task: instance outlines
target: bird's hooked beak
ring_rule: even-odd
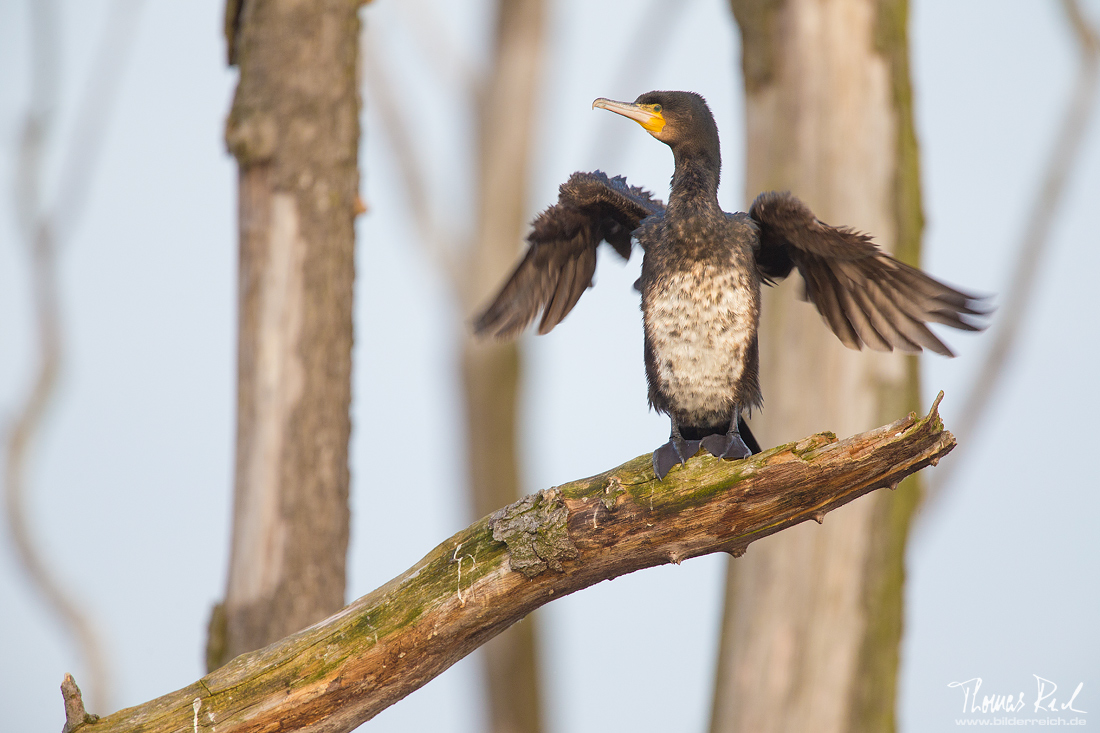
[[[615,101],[604,98],[597,98],[592,105],[593,109],[598,108],[605,109],[635,120],[645,129],[652,134],[660,133],[666,122],[662,114],[660,105],[654,104],[645,104],[645,105]]]

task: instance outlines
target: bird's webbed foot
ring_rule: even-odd
[[[700,446],[700,441],[690,440],[685,440],[677,436],[672,436],[669,441],[653,452],[652,460],[654,472],[659,480],[662,480],[676,463],[683,464],[697,452]]]
[[[712,434],[703,438],[701,442],[703,448],[716,458],[728,460],[736,460],[746,458],[751,455],[752,451],[741,436],[739,431],[740,415],[740,409],[735,406],[728,430],[725,434]],[[757,443],[749,433],[751,442]]]
[[[702,439],[701,443],[703,448],[712,455],[720,459],[731,460],[744,459],[752,453],[738,432],[734,431],[730,433],[709,435]]]

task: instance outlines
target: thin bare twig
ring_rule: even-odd
[[[1091,27],[1076,0],[1060,0],[1069,20],[1080,57],[1076,83],[1056,138],[1042,186],[1033,204],[1020,245],[1013,276],[997,318],[998,324],[991,347],[960,412],[957,434],[963,447],[962,454],[929,477],[927,499],[924,503],[925,510],[936,501],[964,461],[960,459],[968,455],[969,438],[985,419],[992,397],[999,389],[1009,357],[1018,342],[1022,323],[1033,302],[1034,289],[1040,275],[1053,221],[1084,140],[1096,106],[1100,73],[1100,40],[1095,29]]]
[[[75,225],[83,211],[106,137],[107,127],[125,68],[125,63],[136,37],[137,26],[144,0],[115,0],[112,4],[76,115],[77,124],[68,143],[66,155],[62,163],[58,194],[50,213],[59,245],[67,242]]]
[[[369,38],[369,25],[364,23],[363,36],[360,45],[360,54],[363,80],[369,91],[370,103],[377,113],[383,134],[389,139],[396,160],[399,177],[413,215],[419,237],[429,257],[457,292],[459,287],[459,267],[455,257],[456,241],[439,224],[429,196],[424,168],[417,156],[416,147],[409,132],[409,127],[402,118],[401,109],[378,56],[374,53],[375,39]]]
[[[16,554],[31,582],[76,643],[91,679],[89,688],[94,707],[111,708],[111,677],[105,651],[92,622],[72,595],[47,564],[34,539],[26,512],[26,470],[32,447],[40,432],[55,390],[63,358],[56,262],[58,247],[72,231],[86,199],[112,103],[116,95],[126,52],[132,43],[139,0],[115,0],[78,119],[62,163],[61,190],[53,206],[47,205],[43,181],[44,156],[50,145],[50,129],[58,101],[59,77],[58,8],[55,0],[38,0],[30,4],[32,28],[31,97],[24,123],[15,178],[15,203],[20,229],[31,256],[31,277],[38,346],[38,367],[28,395],[8,428],[4,488],[6,515]]]
[[[416,43],[419,55],[431,63],[436,74],[447,79],[450,86],[459,89],[463,95],[476,100],[483,99],[485,83],[484,76],[468,56],[457,47],[447,29],[439,22],[439,13],[433,8],[426,7],[425,0],[410,2],[395,3],[394,10],[404,16],[404,23]]]
[[[610,86],[611,90],[633,90],[639,94],[652,88],[651,78],[675,45],[671,43],[654,43],[655,39],[669,38],[686,15],[692,0],[652,0],[637,25],[625,53],[619,60],[619,64]],[[611,166],[623,153],[630,137],[621,134],[618,127],[612,124],[597,125],[597,133],[592,142],[588,159],[593,160],[597,158],[597,153],[603,165]]]

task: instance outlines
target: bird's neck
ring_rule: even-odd
[[[686,203],[697,205],[704,202],[717,204],[717,193],[720,175],[720,160],[716,153],[689,149],[674,149],[675,169],[672,181],[669,204],[669,208],[677,208]]]

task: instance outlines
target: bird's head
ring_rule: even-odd
[[[718,131],[712,114],[703,96],[692,92],[672,91],[652,91],[640,95],[633,103],[619,102],[603,98],[596,99],[593,103],[593,108],[602,108],[635,120],[654,137],[670,146],[677,155],[690,150],[712,155],[718,161],[719,149]]]

